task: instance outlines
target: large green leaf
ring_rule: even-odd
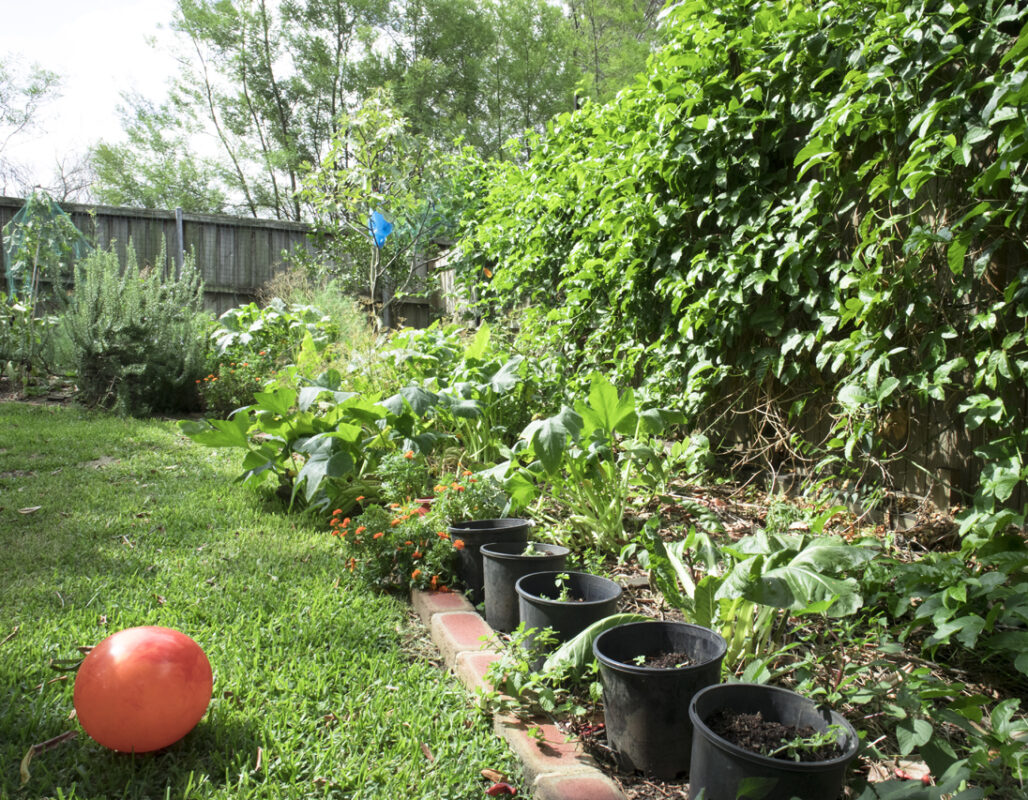
[[[588,434],[595,430],[599,430],[611,437],[615,431],[628,434],[634,433],[635,421],[635,398],[631,388],[619,397],[616,387],[604,376],[596,374],[591,377],[588,404],[580,402],[574,407],[582,417],[584,424],[584,433]]]
[[[190,420],[182,420],[178,424],[182,433],[199,444],[210,447],[247,447],[249,443],[247,433],[251,424],[248,415],[244,413],[236,413],[230,420],[208,420],[201,422]]]
[[[573,410],[564,405],[558,414],[542,420],[535,420],[526,427],[520,436],[529,443],[531,451],[550,475],[557,472],[568,445],[568,438],[575,442],[583,429],[582,417]]]
[[[488,386],[497,394],[505,394],[515,388],[521,380],[520,373],[521,366],[524,361],[524,356],[515,355],[510,358],[494,373],[488,378]]]
[[[406,406],[410,407],[417,416],[422,416],[439,402],[439,396],[419,386],[407,386],[400,389],[398,393],[385,400],[381,403],[388,411],[397,416],[402,415]]]
[[[570,668],[574,670],[581,670],[594,660],[592,645],[596,638],[606,630],[626,623],[647,621],[651,618],[635,613],[622,613],[609,616],[594,623],[568,641],[564,643],[547,658],[542,669],[544,673],[563,668]]]

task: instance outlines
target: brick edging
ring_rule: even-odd
[[[525,779],[535,800],[627,800],[620,789],[582,748],[578,740],[570,740],[545,718],[533,719],[533,726],[542,731],[542,739],[528,735],[528,725],[510,716],[498,715],[494,719],[495,733],[505,740],[522,764]],[[470,692],[489,685],[485,675],[489,665],[500,657],[500,643],[495,633],[464,596],[459,594],[412,590],[411,601],[414,610],[429,630],[431,639],[439,650],[445,663]]]

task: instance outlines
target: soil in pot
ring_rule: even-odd
[[[690,784],[690,800],[710,800],[735,799],[743,790],[750,793],[759,785],[762,800],[836,800],[842,792],[847,767],[857,754],[860,739],[851,725],[836,712],[821,708],[811,699],[781,687],[744,683],[711,685],[695,695],[689,707],[689,716],[693,726]],[[759,715],[762,722],[776,722],[792,730],[809,728],[815,731],[815,738],[826,739],[830,734],[839,746],[833,757],[794,761],[792,757],[768,756],[736,743],[716,732],[711,725],[726,712],[731,715]],[[745,727],[745,722],[732,725]]]
[[[604,716],[607,740],[622,769],[639,772],[663,780],[672,780],[689,772],[692,745],[692,727],[689,720],[688,707],[695,693],[718,681],[727,643],[717,632],[690,623],[666,621],[651,621],[619,625],[601,633],[593,643],[593,651],[599,661],[604,701]]]
[[[748,713],[722,709],[714,714],[706,723],[715,734],[736,745],[759,754],[783,760],[812,762],[830,760],[843,754],[833,732],[819,732],[809,725],[787,725],[777,721],[764,719],[761,712]]]

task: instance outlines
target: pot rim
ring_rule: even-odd
[[[860,745],[859,737],[852,724],[837,712],[829,709],[831,724],[837,724],[845,729],[848,740],[848,745],[841,755],[831,759],[803,762],[790,761],[770,757],[736,745],[713,732],[696,711],[697,702],[702,699],[704,695],[727,691],[740,687],[754,688],[771,693],[776,693],[797,698],[814,708],[818,706],[812,699],[791,690],[780,687],[763,684],[738,682],[715,684],[702,689],[694,695],[689,705],[689,715],[694,731],[694,740],[697,730],[716,747],[735,757],[780,770],[800,773],[821,772],[827,768],[845,765],[856,756]]]
[[[713,662],[724,658],[727,651],[727,641],[716,631],[693,623],[671,620],[652,620],[648,621],[627,622],[610,628],[600,633],[593,641],[592,650],[600,664],[609,668],[624,672],[642,675],[684,674],[694,669],[704,668]],[[681,667],[651,667],[617,660],[600,652],[601,641],[610,633],[625,628],[657,625],[669,628],[687,628],[714,634],[719,652],[712,657],[701,662]]]
[[[498,560],[528,560],[540,558],[550,558],[569,555],[570,549],[561,545],[530,541],[525,543],[517,542],[494,542],[482,545],[479,550],[484,556]],[[536,547],[548,548],[553,552],[546,552],[530,556],[523,555],[522,551],[530,544]],[[511,548],[516,546],[521,550],[516,553],[503,552],[502,548]]]
[[[531,521],[523,518],[497,518],[495,519],[473,520],[465,520],[452,523],[448,526],[448,531],[451,535],[480,534],[496,531],[503,531],[524,526],[530,529],[532,525]]]
[[[518,596],[537,604],[545,606],[568,607],[579,607],[586,608],[606,604],[619,599],[623,592],[620,584],[607,577],[584,572],[565,570],[544,570],[524,575],[515,582],[515,590]],[[600,580],[617,588],[617,592],[611,597],[594,600],[572,600],[562,601],[541,597],[522,588],[522,583],[540,575],[556,575],[564,572],[571,578],[577,576]]]

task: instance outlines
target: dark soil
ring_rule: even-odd
[[[670,669],[689,666],[693,664],[693,660],[687,653],[680,651],[675,651],[671,652],[663,652],[644,657],[639,665],[651,668]]]
[[[837,742],[828,742],[814,746],[791,747],[786,750],[781,749],[786,743],[815,736],[816,732],[811,726],[788,726],[772,720],[764,720],[760,712],[752,714],[721,709],[707,720],[708,727],[718,736],[738,746],[756,753],[773,757],[781,760],[811,762],[828,760],[843,754]]]

